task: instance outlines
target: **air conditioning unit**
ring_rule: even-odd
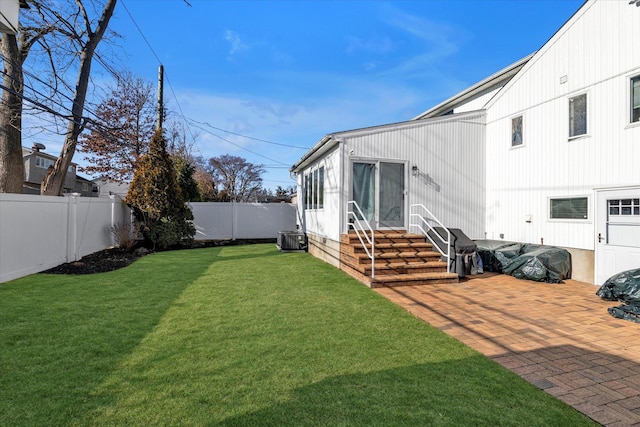
[[[302,232],[298,231],[279,231],[277,238],[277,246],[280,251],[307,251],[307,239],[306,235]]]

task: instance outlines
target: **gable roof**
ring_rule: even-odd
[[[416,116],[413,120],[417,120],[439,116],[444,114],[461,104],[479,94],[483,91],[495,86],[502,84],[506,84],[535,54],[531,54],[497,72],[472,86]]]
[[[543,45],[540,49],[530,56],[530,59],[521,67],[522,71],[507,82],[495,96],[485,104],[485,109],[489,108],[512,86],[519,80],[520,76],[524,75],[539,59],[542,56],[551,48],[559,38],[563,36],[567,29],[571,27],[575,21],[579,19],[597,0],[586,0],[576,11]]]

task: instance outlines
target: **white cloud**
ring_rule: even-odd
[[[438,22],[419,16],[412,15],[401,10],[386,2],[381,11],[383,22],[401,32],[409,35],[422,46],[418,54],[406,58],[384,72],[384,74],[397,76],[412,77],[418,75],[423,75],[431,71],[437,73],[438,69],[448,60],[458,52],[467,35],[465,30],[443,22]]]
[[[226,30],[224,36],[225,40],[229,43],[230,48],[228,53],[229,55],[229,59],[238,53],[248,50],[249,46],[242,41],[239,35],[235,32],[231,30]]]

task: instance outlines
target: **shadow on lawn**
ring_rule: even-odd
[[[158,324],[165,313],[181,295],[185,289],[210,267],[213,255],[210,250],[195,249],[186,259],[168,252],[144,257],[126,269],[95,275],[35,275],[3,285],[0,290],[0,361],[0,425],[68,425],[92,404],[90,396],[95,387],[103,382]],[[176,269],[176,262],[189,261],[189,267]]]
[[[217,262],[246,260],[260,258],[267,258],[287,256],[298,256],[303,252],[280,252],[277,248],[275,243],[258,243],[260,244],[249,245],[242,244],[216,247],[217,251],[215,261]],[[232,251],[225,251],[226,247],[234,249]],[[237,250],[239,246],[242,246],[241,250]],[[233,253],[233,255],[227,255],[228,252]]]
[[[286,402],[267,407],[258,411],[227,419],[214,425],[227,427],[256,425],[271,426],[323,426],[327,425],[360,426],[493,425],[589,425],[588,419],[576,411],[567,410],[565,405],[547,395],[535,393],[527,386],[510,376],[496,376],[495,371],[487,368],[487,359],[479,355],[464,359],[432,364],[424,364],[375,372],[334,377],[295,390]]]

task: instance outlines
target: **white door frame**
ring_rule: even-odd
[[[608,278],[617,273],[634,268],[640,268],[640,241],[636,244],[632,241],[625,241],[621,246],[612,241],[612,227],[628,227],[633,230],[640,229],[640,220],[637,216],[631,215],[627,218],[620,216],[609,216],[609,200],[636,199],[640,198],[640,186],[629,187],[605,188],[596,190],[595,205],[596,220],[595,227],[595,255],[594,278],[595,284],[600,285]]]
[[[407,229],[408,223],[408,186],[409,182],[408,169],[408,162],[402,160],[371,158],[362,158],[354,157],[349,159],[349,185],[348,200],[353,200],[353,163],[366,163],[375,164],[375,197],[374,218],[371,222],[372,229]],[[404,181],[403,196],[403,225],[399,227],[380,227],[380,163],[403,164]]]

